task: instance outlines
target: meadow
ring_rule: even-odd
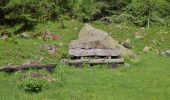
[[[56,22],[47,22],[43,24],[38,24],[32,29],[27,32],[37,33],[45,31],[49,31],[61,36],[61,39],[57,41],[50,40],[48,41],[44,41],[40,38],[25,39],[21,37],[16,35],[11,37],[6,41],[0,40],[0,66],[11,64],[23,64],[27,60],[31,60],[38,61],[37,57],[40,53],[45,59],[39,63],[43,63],[41,64],[55,63],[57,64],[56,68],[52,75],[57,81],[50,85],[50,88],[39,93],[30,94],[23,91],[18,88],[15,83],[17,81],[15,80],[16,74],[14,73],[6,73],[0,72],[0,94],[1,100],[169,100],[170,98],[170,72],[170,57],[166,57],[162,56],[156,54],[156,50],[165,49],[170,51],[170,29],[165,27],[155,27],[145,28],[137,27],[132,25],[120,24],[109,24],[107,25],[98,21],[92,22],[90,24],[107,32],[115,39],[119,41],[123,41],[127,39],[131,40],[132,49],[138,56],[138,61],[134,62],[126,58],[125,61],[129,66],[121,65],[116,69],[108,68],[107,65],[100,65],[91,67],[85,64],[83,68],[75,68],[71,66],[64,65],[60,63],[60,58],[67,56],[69,42],[73,40],[78,38],[78,34],[84,24],[75,20],[65,21],[66,28],[62,29],[60,23]],[[43,44],[54,44],[58,45],[62,44],[57,53],[59,55],[55,56],[51,55],[46,52],[40,52],[39,47]],[[144,35],[144,39],[138,39],[134,38],[133,33],[140,32]],[[152,47],[152,50],[148,53],[143,52],[143,48],[146,46]],[[161,41],[161,44],[154,44],[153,40]]]

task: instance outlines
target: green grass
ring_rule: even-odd
[[[0,92],[1,100],[92,100],[155,100],[170,100],[170,71],[170,57],[163,57],[155,55],[154,49],[160,49],[161,48],[166,49],[170,49],[170,32],[169,28],[153,27],[149,29],[142,30],[137,27],[131,26],[119,25],[123,28],[119,29],[116,25],[112,24],[108,25],[101,24],[100,22],[93,22],[92,25],[96,27],[100,28],[110,33],[112,37],[120,41],[127,39],[131,39],[131,42],[134,48],[133,49],[138,55],[139,59],[139,63],[134,63],[127,61],[127,63],[130,63],[130,67],[121,66],[116,69],[107,68],[106,66],[95,66],[91,68],[87,66],[82,69],[78,69],[58,64],[52,76],[56,78],[56,82],[51,84],[50,89],[45,90],[37,94],[28,94],[18,88],[15,83],[15,74],[0,73]],[[41,24],[37,25],[32,32],[41,32],[47,30],[54,32],[56,34],[60,34],[62,37],[60,41],[51,41],[45,42],[40,39],[23,39],[19,37],[14,37],[6,41],[0,40],[0,65],[6,65],[10,63],[17,64],[21,64],[27,60],[37,60],[36,55],[40,54],[39,53],[39,46],[46,43],[57,44],[63,43],[65,45],[59,49],[59,53],[67,52],[68,44],[71,40],[78,38],[78,33],[81,28],[83,24],[75,21],[67,21],[66,24],[67,28],[61,29],[59,23],[49,22],[45,25]],[[46,59],[40,63],[54,63],[58,62],[58,57],[54,57],[45,52],[40,53]],[[144,39],[140,40],[134,38],[132,33],[139,31],[146,35]],[[160,45],[154,45],[152,42],[154,39],[159,40],[160,38],[159,33],[164,38],[164,42]],[[142,50],[145,46],[151,46],[153,49],[150,53],[143,53]],[[79,30],[73,30],[76,26]]]

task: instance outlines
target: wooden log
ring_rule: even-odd
[[[114,63],[119,64],[124,63],[124,59],[122,58],[118,58],[120,59],[77,59],[73,60],[65,59],[62,60],[62,63],[67,64],[110,64]]]
[[[87,49],[89,50],[81,49],[69,49],[69,54],[73,56],[79,57],[92,56],[114,56],[112,57],[121,56],[122,55],[122,51],[119,49],[109,50],[111,49]]]
[[[0,67],[0,71],[9,72],[14,72],[22,70],[35,69],[45,69],[49,71],[49,72],[53,72],[52,71],[56,66],[56,64],[48,64],[44,65],[40,64],[32,64],[28,65],[12,65]]]

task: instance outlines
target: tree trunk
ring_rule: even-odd
[[[150,18],[148,18],[148,29],[150,26]]]
[[[48,64],[44,65],[40,64],[31,64],[29,65],[14,65],[4,66],[0,67],[0,71],[9,72],[14,72],[23,70],[34,69],[45,69],[49,71],[50,72],[54,71],[53,70],[56,66],[56,64]]]

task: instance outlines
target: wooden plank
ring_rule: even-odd
[[[122,54],[121,50],[119,49],[109,50],[111,49],[87,49],[89,50],[81,49],[69,49],[69,54],[73,56],[81,57],[90,56],[113,56],[113,57],[117,56],[121,56]]]
[[[62,63],[67,64],[79,64],[77,63],[86,64],[103,64],[116,63],[124,63],[124,59],[122,58],[118,58],[120,59],[77,59],[73,60],[65,59],[62,60]]]
[[[45,69],[49,71],[53,71],[51,70],[56,67],[56,64],[46,64],[48,65],[34,64],[35,65],[31,64],[29,65],[13,65],[0,67],[0,71],[9,72],[14,72],[22,70],[35,69]]]

